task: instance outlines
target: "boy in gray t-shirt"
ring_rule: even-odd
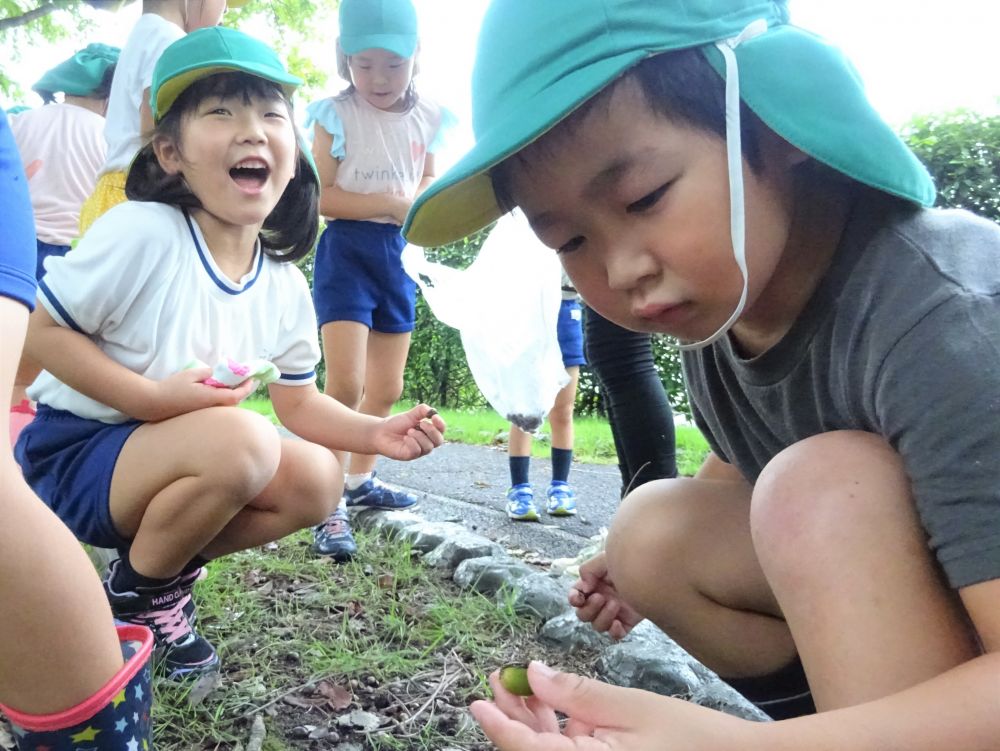
[[[853,69],[835,48],[789,24],[785,0],[577,0],[572,3],[494,0],[483,23],[473,81],[474,148],[415,202],[403,233],[416,244],[439,245],[466,235],[518,204],[543,242],[559,251],[564,267],[588,306],[627,329],[671,334],[680,340],[695,413],[714,450],[696,477],[645,484],[621,505],[602,554],[585,564],[569,598],[580,618],[619,638],[646,617],[772,716],[790,722],[750,723],[671,699],[559,674],[533,663],[527,675],[536,697],[524,701],[493,681],[495,703],[475,703],[472,711],[500,749],[612,749],[856,751],[987,751],[1000,740],[1000,451],[1000,228],[966,213],[933,211],[934,188],[925,170],[868,103]]]

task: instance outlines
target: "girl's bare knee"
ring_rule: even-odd
[[[280,461],[281,453],[280,437],[272,424],[264,417],[247,409],[220,408],[214,416],[210,428],[202,437],[207,443],[204,458],[204,475],[214,486],[224,488],[227,495],[237,502],[248,503],[259,494],[275,475]]]
[[[299,510],[302,527],[313,526],[322,522],[334,511],[342,495],[344,478],[342,468],[332,452],[321,446],[314,444],[307,444],[301,447],[302,453],[297,462],[295,495],[296,499],[295,507]]]

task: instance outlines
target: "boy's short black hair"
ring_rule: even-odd
[[[307,255],[314,246],[319,225],[318,210],[319,187],[310,164],[302,153],[298,153],[298,162],[295,173],[275,207],[265,220],[261,232],[261,247],[267,255],[280,261],[295,262]],[[182,92],[154,129],[153,135],[166,136],[179,144],[182,117],[208,97],[241,97],[248,102],[253,98],[281,99],[288,107],[290,118],[292,111],[291,105],[280,86],[264,79],[244,73],[233,72],[217,74],[198,80]],[[150,142],[139,153],[127,175],[125,190],[129,200],[161,202],[184,208],[202,208],[201,202],[189,189],[181,174],[169,175],[161,168]]]
[[[624,82],[634,83],[653,112],[672,122],[697,128],[713,134],[724,140],[726,135],[725,82],[699,50],[691,48],[665,52],[647,58],[629,70],[617,81],[583,104],[555,126],[554,133],[570,133],[595,109],[609,106],[611,93]],[[537,141],[492,168],[490,175],[498,204],[506,212],[516,207],[511,195],[509,166],[513,163],[530,164],[531,151]],[[762,168],[759,141],[761,129],[766,127],[741,100],[740,104],[742,149],[744,158],[754,172]]]

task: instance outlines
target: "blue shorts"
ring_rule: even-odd
[[[129,546],[130,541],[121,536],[112,522],[109,505],[111,480],[118,457],[127,439],[142,423],[134,420],[119,424],[110,424],[82,418],[66,411],[53,409],[40,403],[35,419],[23,429],[15,447],[15,456],[30,487],[70,529],[79,540],[95,546],[121,549]]]
[[[563,300],[560,309],[557,325],[557,337],[563,361],[565,367],[577,366],[586,364],[583,347],[582,314],[580,303],[575,300]]]
[[[35,276],[39,281],[45,273],[43,264],[45,259],[52,257],[60,257],[65,255],[72,247],[68,245],[56,245],[45,242],[39,239],[37,242],[37,264]]]
[[[356,321],[382,333],[405,333],[413,330],[415,323],[415,305],[416,283],[402,270],[401,255],[405,242],[397,225],[364,221],[336,220],[328,223],[320,238],[316,251],[313,284],[313,295],[319,326],[335,321]]]

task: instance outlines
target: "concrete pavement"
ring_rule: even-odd
[[[460,523],[470,530],[493,540],[508,549],[531,551],[546,559],[575,556],[588,539],[609,523],[619,503],[620,477],[617,466],[573,463],[569,479],[577,494],[577,517],[551,517],[544,512],[544,492],[551,478],[551,464],[547,458],[532,458],[531,478],[540,512],[540,522],[514,522],[505,514],[505,495],[510,484],[507,455],[505,447],[475,446],[449,442],[423,458],[410,462],[399,462],[380,457],[376,467],[381,478],[416,493],[420,501],[415,513],[430,521],[450,521]]]

